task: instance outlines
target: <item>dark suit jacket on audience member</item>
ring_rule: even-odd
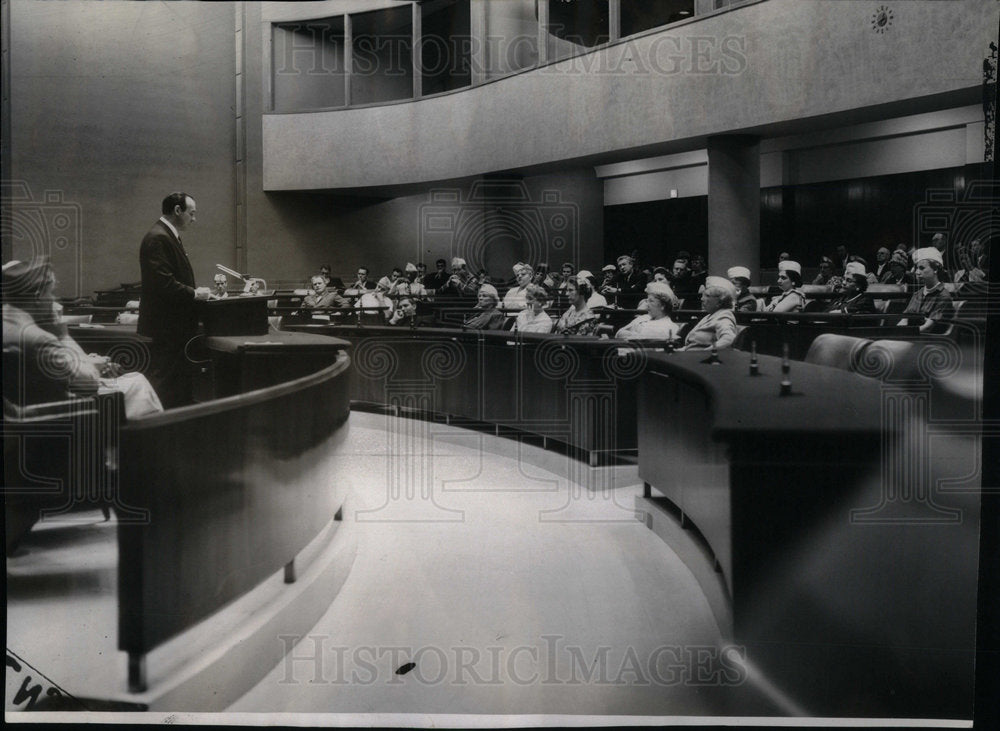
[[[450,275],[447,271],[441,272],[434,271],[426,274],[423,279],[423,284],[426,290],[438,290],[443,288],[447,283]]]

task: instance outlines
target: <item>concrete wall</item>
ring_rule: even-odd
[[[233,265],[234,29],[233,6],[228,3],[91,2],[83,0],[40,2],[16,0],[10,4],[11,158],[6,171],[17,188],[13,219],[21,221],[3,252],[4,258],[24,258],[41,249],[51,251],[60,282],[59,293],[66,297],[139,279],[138,248],[142,236],[159,215],[161,198],[173,190],[185,190],[197,199],[199,220],[184,239],[199,281],[208,281],[216,263]],[[47,229],[33,226],[30,221],[48,219]]]
[[[964,90],[973,100],[981,82],[982,62],[997,26],[998,5],[977,0],[915,0],[895,8],[892,24],[878,32],[871,21],[880,2],[827,0],[768,0],[650,33],[595,52],[443,97],[375,108],[264,116],[265,189],[274,190],[350,188],[441,180],[601,155],[634,155],[636,150],[690,141],[690,150],[702,146],[705,135],[748,130],[777,134],[781,124],[838,113],[849,113],[898,102],[917,112],[917,99],[931,105],[942,95]],[[398,146],[406,139],[406,156],[371,154]]]

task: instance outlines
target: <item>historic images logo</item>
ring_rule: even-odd
[[[892,10],[887,6],[882,5],[873,14],[871,18],[871,24],[874,31],[879,34],[883,34],[887,32],[893,23],[894,17]]]

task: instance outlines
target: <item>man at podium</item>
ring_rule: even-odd
[[[150,369],[151,380],[166,409],[192,403],[192,372],[185,356],[185,345],[197,334],[198,316],[195,301],[210,299],[209,287],[195,287],[194,274],[181,240],[181,233],[195,221],[196,205],[193,198],[182,192],[168,194],[161,204],[162,215],[143,238],[139,254],[142,279],[142,285],[137,332],[152,339]]]

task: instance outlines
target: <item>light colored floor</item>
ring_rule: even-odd
[[[720,636],[707,602],[690,572],[664,543],[632,517],[633,498],[641,489],[632,467],[631,483],[584,491],[537,464],[567,459],[505,440],[420,422],[357,413],[352,416],[352,443],[357,447],[352,509],[344,515],[345,527],[359,532],[358,556],[350,576],[326,615],[269,676],[230,709],[259,712],[705,715],[761,712],[761,706],[718,657]],[[434,499],[405,499],[406,486],[428,488]],[[627,482],[628,471],[603,468],[618,483]],[[417,665],[403,676],[394,672],[408,662]],[[396,484],[402,488],[398,501],[387,494]]]
[[[634,497],[641,490],[634,465],[591,469],[555,452],[441,424],[355,412],[350,419],[350,494],[340,530],[356,533],[357,557],[347,581],[323,618],[305,638],[275,637],[275,643],[299,642],[285,660],[229,710],[259,713],[525,714],[719,716],[773,714],[729,658],[703,592],[679,557],[633,516]],[[76,515],[80,525],[41,524],[26,542],[27,553],[8,559],[8,646],[70,693],[101,698],[100,687],[124,686],[125,659],[116,649],[116,529],[96,512]]]

